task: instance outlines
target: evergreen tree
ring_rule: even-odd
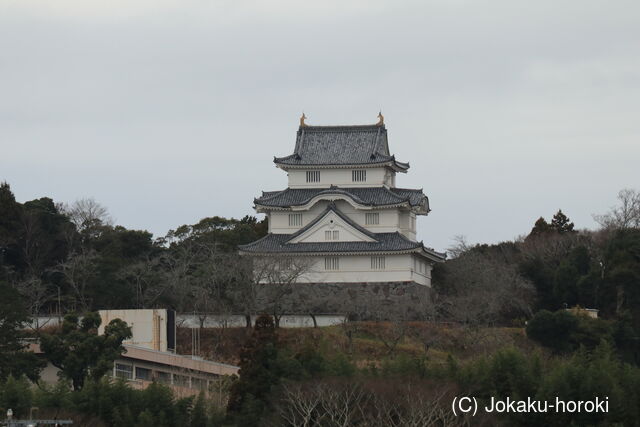
[[[25,375],[34,382],[39,378],[39,373],[44,364],[37,357],[34,353],[25,351],[26,344],[21,340],[24,338],[24,323],[28,321],[29,317],[27,311],[24,307],[23,302],[18,293],[11,287],[4,282],[0,281],[0,381],[11,375],[18,377]]]
[[[273,386],[279,382],[279,376],[277,370],[277,336],[274,322],[271,316],[261,315],[256,321],[252,337],[242,350],[239,365],[240,369],[239,373],[240,378],[232,385],[227,410],[229,415],[238,425],[249,426],[256,426],[269,404],[269,395]]]
[[[55,334],[41,334],[41,347],[46,357],[52,364],[60,369],[62,374],[71,380],[75,391],[82,388],[86,377],[90,374],[93,379],[99,379],[112,368],[114,360],[123,352],[122,342],[131,337],[131,329],[126,323],[119,319],[114,319],[105,328],[103,335],[98,335],[97,331],[102,319],[96,311],[85,315],[80,323],[76,314],[65,315],[61,333]]]
[[[551,228],[555,231],[560,234],[574,232],[574,223],[569,221],[571,220],[560,210],[553,216],[551,223]]]
[[[529,237],[534,236],[539,236],[544,235],[550,232],[551,231],[551,227],[543,217],[540,217],[535,223],[529,235]]]
[[[207,423],[206,402],[204,392],[201,391],[198,396],[191,412],[191,420],[190,427],[207,427]]]

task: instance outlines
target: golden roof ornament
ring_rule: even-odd
[[[384,124],[384,117],[380,111],[377,117],[378,117],[379,121],[376,124],[376,126],[383,126]]]
[[[308,127],[308,126],[305,122],[306,116],[303,111],[302,117],[301,115],[300,120],[300,127]]]

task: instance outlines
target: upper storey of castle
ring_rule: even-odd
[[[289,188],[325,188],[333,186],[348,187],[360,187],[383,186],[390,188],[395,187],[395,173],[406,172],[410,164],[397,161],[389,150],[386,126],[381,122],[374,125],[344,126],[307,126],[302,119],[297,135],[294,153],[284,157],[274,157],[276,166],[288,172],[289,180]]]

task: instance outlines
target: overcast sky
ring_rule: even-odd
[[[19,202],[47,196],[63,203],[90,196],[108,207],[116,222],[129,228],[147,229],[158,236],[177,226],[215,215],[239,217],[253,213],[252,200],[262,191],[286,188],[286,174],[273,166],[272,158],[292,153],[299,116],[304,109],[308,123],[318,125],[375,123],[378,110],[382,108],[389,134],[390,148],[400,161],[410,161],[411,169],[396,180],[399,187],[424,188],[434,211],[418,220],[419,236],[428,246],[446,250],[454,235],[466,235],[470,242],[498,242],[528,232],[536,219],[562,209],[581,228],[595,228],[591,213],[603,213],[614,203],[619,189],[640,187],[640,4],[636,1],[332,1],[251,1],[182,0],[176,1],[0,0],[0,180],[8,180]]]

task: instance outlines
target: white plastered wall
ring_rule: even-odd
[[[362,210],[357,209],[350,203],[344,200],[336,200],[335,203],[337,208],[344,214],[357,224],[371,232],[378,233],[400,232],[410,239],[415,241],[415,233],[406,228],[401,228],[400,223],[401,212],[405,212],[407,226],[408,228],[410,223],[408,210],[397,207],[393,208]],[[330,202],[326,200],[319,201],[308,210],[304,211],[273,211],[269,213],[269,232],[277,234],[289,234],[294,233],[314,220],[325,210]],[[289,226],[289,214],[298,213],[302,214],[302,226]],[[375,225],[370,224],[366,224],[366,212],[375,212],[379,213],[379,224]]]
[[[372,238],[358,230],[348,223],[334,212],[330,211],[324,215],[324,217],[312,227],[290,241],[291,243],[310,242],[345,241],[353,242],[354,241],[375,241]]]
[[[385,269],[371,269],[371,255],[349,255],[339,256],[339,271],[325,271],[325,256],[315,257],[316,261],[310,270],[300,277],[298,281],[309,283],[330,282],[341,283],[403,281],[412,281],[427,286],[431,286],[430,269],[428,274],[417,274],[414,270],[414,254],[400,254],[396,255],[380,255],[385,257]]]
[[[352,169],[348,168],[342,169],[290,169],[288,172],[288,186],[291,188],[326,188],[334,185],[344,187],[366,187],[387,185],[395,183],[395,179],[390,177],[388,173],[385,177],[386,167],[377,167],[375,168],[362,168]],[[366,170],[366,181],[362,182],[352,182],[352,170]],[[320,182],[306,182],[306,172],[311,170],[320,171]],[[391,176],[395,176],[394,171]]]

